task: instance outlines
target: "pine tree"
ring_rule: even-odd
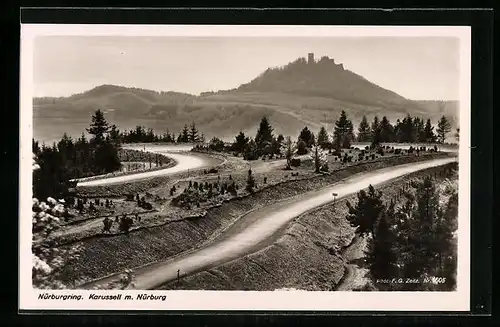
[[[416,139],[416,132],[412,117],[408,114],[399,125],[398,130],[399,128],[400,136],[400,142],[404,142],[413,143]]]
[[[246,147],[249,141],[249,139],[241,130],[240,132],[235,138],[235,140],[233,144],[232,145],[232,150],[238,152],[242,153]]]
[[[358,136],[357,138],[358,142],[371,142],[372,138],[372,135],[369,124],[368,124],[366,116],[363,116],[358,128]]]
[[[354,137],[353,126],[351,121],[347,119],[347,116],[344,110],[342,110],[340,117],[335,123],[334,133],[333,135],[334,145],[336,149],[345,148],[350,148],[351,144],[355,138]]]
[[[329,148],[329,139],[327,131],[325,127],[323,126],[322,126],[318,133],[317,139],[317,143],[322,149],[326,149]]]
[[[266,116],[262,117],[262,118],[257,131],[255,139],[255,142],[259,151],[264,151],[266,148],[270,146],[273,140],[273,129],[270,124]]]
[[[371,128],[372,142],[375,135],[379,129],[380,122],[378,116],[375,116],[371,124]]]
[[[431,119],[427,119],[426,123],[424,128],[425,142],[429,143],[433,143],[436,141],[436,137],[433,130],[434,130],[434,128],[431,123]]]
[[[117,147],[120,145],[121,141],[121,137],[122,137],[120,132],[115,124],[113,124],[110,129],[109,134],[111,142]]]
[[[451,131],[451,126],[450,124],[444,115],[443,115],[438,122],[437,128],[436,133],[437,131],[438,139],[439,143],[444,143],[446,139],[446,135]]]
[[[90,126],[91,127],[86,130],[94,137],[90,140],[98,144],[104,142],[106,136],[109,131],[109,126],[106,120],[105,120],[103,112],[99,109],[93,114],[92,119],[92,121]]]
[[[417,117],[415,117],[414,121],[413,119],[413,124],[415,132],[415,141],[418,142],[424,142],[426,141],[426,137],[424,124],[423,120]]]
[[[407,243],[409,247],[407,251],[409,260],[404,264],[405,268],[405,277],[413,277],[422,276],[429,273],[432,267],[435,267],[438,263],[438,252],[437,243],[439,235],[436,235],[436,229],[438,220],[442,213],[439,204],[439,195],[435,185],[430,177],[426,177],[416,186],[415,205],[411,213],[410,229]]]
[[[381,129],[380,127],[373,131],[372,134],[372,138],[371,149],[378,149],[382,141],[381,133]]]
[[[375,233],[375,227],[380,215],[384,211],[384,206],[381,199],[381,192],[376,192],[373,186],[369,184],[368,193],[364,190],[359,191],[357,195],[358,199],[358,202],[354,208],[348,200],[346,204],[349,210],[347,217],[346,217],[352,227],[356,227],[356,233],[361,236],[372,234],[372,237]]]
[[[301,130],[301,131],[298,137],[298,141],[300,142],[301,140],[305,142],[306,146],[306,147],[310,148],[315,142],[314,138],[314,134],[309,130],[307,126]]]
[[[395,124],[394,127],[394,138],[395,142],[399,143],[403,142],[403,132],[402,123],[400,119],[397,119]]]
[[[307,154],[307,145],[305,141],[301,140],[300,139],[297,143],[297,153],[298,155],[302,155]]]
[[[181,132],[180,136],[181,142],[187,143],[188,141],[189,143],[189,130],[187,125],[185,124]]]
[[[379,125],[380,133],[380,141],[383,143],[392,142],[394,138],[394,129],[392,125],[390,123],[386,116],[383,116],[383,117]]]
[[[258,159],[258,155],[259,153],[256,142],[252,139],[250,139],[245,148],[243,152],[243,158],[246,160],[254,160]]]
[[[315,173],[319,173],[321,169],[325,165],[326,161],[326,156],[322,149],[321,149],[319,145],[314,145],[311,150],[311,159],[313,160],[315,171]]]
[[[370,270],[370,274],[374,280],[379,279],[385,279],[397,276],[397,266],[396,268],[397,257],[394,246],[396,239],[394,232],[390,227],[394,222],[395,211],[393,202],[385,211],[381,213],[380,217],[377,223],[376,231],[369,243],[366,259]]]
[[[292,141],[290,136],[286,137],[286,138],[281,151],[284,155],[286,159],[286,169],[291,169],[291,162],[296,152],[296,146]]]
[[[194,122],[192,122],[190,126],[189,137],[189,142],[195,143],[199,141],[198,131]]]

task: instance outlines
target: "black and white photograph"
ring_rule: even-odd
[[[466,27],[234,26],[138,26],[24,25],[21,46],[21,196],[20,227],[21,293],[28,308],[72,308],[223,309],[260,308],[290,309],[409,308],[437,306],[444,310],[468,307],[469,249],[470,30]]]

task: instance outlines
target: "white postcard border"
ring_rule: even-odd
[[[24,310],[228,310],[368,311],[390,310],[399,311],[466,311],[470,309],[470,131],[471,32],[469,26],[295,26],[197,25],[79,25],[21,24],[20,125],[20,188],[19,201],[20,205],[19,256],[19,309]],[[33,68],[33,42],[35,37],[44,35],[129,36],[226,37],[379,37],[383,36],[402,37],[455,37],[460,39],[460,93],[459,210],[457,291],[453,292],[330,292],[276,291],[266,292],[244,291],[88,291],[73,290],[47,291],[33,289],[31,277],[31,219],[32,177],[31,163]],[[116,301],[88,300],[89,294],[121,294],[134,297],[138,294],[166,295],[166,301],[150,300]],[[83,295],[81,300],[39,300],[39,294]]]

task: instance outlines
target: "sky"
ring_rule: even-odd
[[[178,37],[112,36],[39,36],[35,39],[33,63],[34,96],[68,96],[75,93],[80,93],[103,84],[110,84],[149,89],[159,91],[173,91],[197,94],[201,92],[231,89],[248,82],[270,67],[282,66],[300,57],[307,57],[308,52],[313,52],[318,60],[322,56],[328,56],[345,67],[378,85],[413,100],[459,100],[459,88],[460,42],[458,38],[446,37],[274,37]]]

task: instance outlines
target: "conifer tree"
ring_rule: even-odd
[[[358,142],[370,142],[372,139],[372,134],[366,116],[363,116],[358,128],[358,136],[357,138]]]
[[[347,217],[346,217],[352,227],[356,227],[356,233],[361,236],[372,234],[373,236],[375,233],[375,227],[380,215],[384,211],[384,206],[380,196],[382,196],[381,192],[377,192],[372,185],[369,185],[368,192],[364,190],[359,191],[357,195],[358,201],[355,207],[351,205],[349,201],[346,203],[349,210]]]
[[[451,131],[451,126],[446,117],[443,115],[438,122],[436,133],[437,131],[437,134],[439,143],[444,143],[446,139],[446,135]]]
[[[109,131],[109,126],[106,120],[105,120],[103,112],[99,109],[93,114],[92,119],[92,121],[90,126],[91,127],[86,130],[94,137],[90,140],[98,144],[104,142],[106,136]]]
[[[296,146],[293,141],[292,141],[290,136],[286,137],[286,138],[281,151],[284,155],[286,159],[286,169],[291,169],[291,162],[296,152]]]
[[[198,131],[194,122],[192,122],[190,126],[189,137],[189,142],[195,143],[199,141]]]
[[[323,125],[319,130],[317,138],[317,143],[322,149],[326,149],[329,148],[329,140],[328,133],[325,127]]]
[[[404,265],[405,269],[404,273],[405,277],[413,277],[422,276],[429,273],[431,268],[436,266],[438,262],[438,253],[440,252],[437,245],[439,235],[436,235],[436,228],[439,218],[442,214],[439,204],[439,195],[435,185],[430,177],[426,177],[421,182],[416,185],[415,204],[411,213],[410,227],[408,231],[407,249],[406,250],[408,260]]]
[[[387,142],[392,142],[394,138],[393,133],[394,135],[394,129],[390,122],[389,121],[386,116],[383,116],[383,117],[379,125],[380,133],[380,140],[382,143]]]
[[[326,161],[326,156],[324,152],[319,145],[314,145],[311,150],[311,159],[313,160],[315,171],[315,173],[319,173],[321,169],[325,165]]]
[[[189,142],[189,130],[187,124],[185,124],[181,132],[180,136],[181,142],[182,142],[186,143]]]
[[[371,124],[371,129],[372,141],[373,143],[373,137],[374,137],[376,133],[379,129],[380,122],[378,116],[375,116]]]
[[[351,121],[347,119],[347,116],[344,110],[342,110],[340,117],[335,123],[335,126],[333,135],[334,145],[336,149],[345,148],[350,148],[351,144],[355,138],[354,137],[353,126]]]
[[[273,140],[273,129],[270,124],[266,116],[264,116],[261,120],[256,134],[255,141],[256,144],[259,151],[264,151],[265,148],[270,146]]]
[[[298,141],[304,141],[306,145],[306,147],[311,148],[312,146],[315,142],[314,138],[314,134],[309,130],[307,126],[301,130],[301,131],[298,138]]]
[[[297,143],[297,153],[298,155],[302,155],[307,154],[307,145],[305,141],[301,140],[300,139]]]
[[[392,202],[388,208],[381,213],[379,220],[378,220],[375,233],[369,242],[366,260],[370,270],[370,274],[373,279],[385,279],[397,276],[397,268],[396,264],[397,260],[397,256],[394,248],[396,237],[391,227],[394,222],[395,210],[394,205]]]
[[[232,150],[238,152],[242,153],[246,147],[249,141],[249,139],[241,130],[238,135],[235,138],[235,140],[233,144],[232,145]]]
[[[434,128],[431,123],[431,119],[427,119],[426,123],[424,128],[425,142],[429,143],[433,143],[436,141],[436,137],[434,133]]]

